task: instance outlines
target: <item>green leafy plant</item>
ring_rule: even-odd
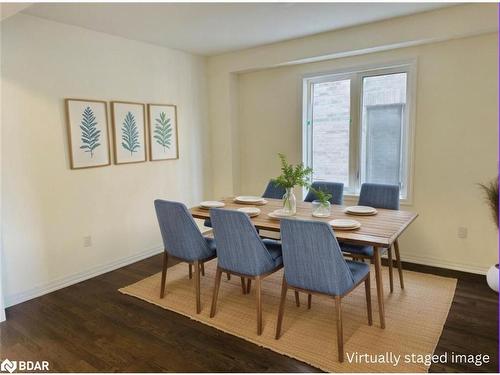
[[[79,148],[86,151],[83,152],[89,152],[92,159],[95,149],[100,146],[99,139],[101,131],[96,128],[97,123],[96,118],[91,108],[87,106],[84,111],[82,115],[82,119],[80,127],[81,131],[82,131],[81,136],[82,146]]]
[[[169,118],[166,118],[166,112],[161,112],[159,118],[156,118],[156,121],[154,133],[154,137],[159,145],[163,146],[164,153],[168,148],[169,149],[171,145],[172,129]]]
[[[135,119],[132,113],[129,111],[126,115],[123,123],[122,130],[122,147],[130,152],[131,156],[140,148],[139,138],[139,134]]]
[[[311,175],[313,171],[311,167],[306,167],[301,163],[294,166],[288,163],[285,155],[281,153],[278,154],[279,158],[280,158],[282,174],[273,180],[276,186],[279,186],[286,189],[291,189],[295,187],[295,186],[308,187],[310,186],[310,181]]]
[[[498,229],[499,223],[499,183],[498,178],[493,180],[486,184],[479,184],[485,195],[485,199],[490,208],[493,219]]]
[[[329,206],[330,200],[332,198],[332,194],[330,194],[326,192],[321,190],[320,188],[316,189],[315,189],[311,187],[310,190],[314,192],[316,197],[316,200],[319,201],[322,206]]]

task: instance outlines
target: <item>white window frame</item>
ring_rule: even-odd
[[[363,106],[362,85],[364,77],[400,73],[407,73],[407,96],[405,116],[406,120],[402,140],[404,156],[403,160],[404,164],[402,170],[405,176],[402,180],[406,185],[406,195],[400,196],[400,203],[404,205],[411,205],[413,197],[413,187],[414,153],[416,95],[417,59],[403,61],[374,64],[367,66],[310,74],[302,76],[302,160],[305,165],[312,166],[312,127],[307,125],[312,123],[312,101],[311,88],[312,84],[334,80],[351,79],[351,110],[349,172],[349,179],[352,190],[344,192],[344,196],[348,202],[356,201],[359,196],[360,184],[361,160],[360,160],[362,136],[362,123],[361,125]]]

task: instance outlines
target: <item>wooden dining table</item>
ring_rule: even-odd
[[[374,250],[374,263],[380,322],[381,327],[385,329],[384,294],[381,270],[381,254],[382,250],[390,247],[413,221],[417,218],[418,214],[412,212],[400,210],[377,209],[377,214],[370,216],[356,216],[345,213],[346,206],[340,205],[332,205],[330,217],[323,218],[312,217],[312,204],[308,202],[297,202],[297,212],[294,218],[298,219],[328,222],[334,219],[353,219],[361,222],[361,227],[354,230],[334,230],[335,234],[339,242],[372,246]],[[254,206],[259,208],[261,212],[258,216],[250,218],[257,229],[280,232],[280,221],[269,217],[267,214],[282,207],[282,200],[276,199],[267,199],[265,204],[252,205],[236,203],[232,196],[219,201],[225,203],[224,209],[231,209],[235,210],[242,207]],[[206,219],[210,217],[209,210],[198,206],[190,209],[192,216],[199,219]]]

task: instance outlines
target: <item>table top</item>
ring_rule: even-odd
[[[368,245],[380,247],[389,247],[401,234],[418,216],[416,213],[399,210],[377,209],[377,214],[372,216],[362,216],[347,214],[344,211],[347,206],[339,205],[332,205],[331,210],[331,215],[326,218],[317,218],[312,216],[312,205],[308,202],[297,202],[297,213],[294,217],[298,219],[328,222],[334,219],[353,219],[359,221],[361,225],[360,229],[350,230],[334,230],[335,234],[338,240],[350,243]],[[275,219],[269,218],[267,214],[277,209],[282,208],[282,200],[276,199],[267,199],[268,203],[264,205],[254,205],[242,204],[234,202],[234,198],[230,197],[219,200],[225,203],[224,209],[231,209],[235,210],[242,207],[254,206],[260,208],[261,212],[259,216],[251,218],[252,221],[257,228],[270,231],[280,231],[280,221]],[[197,206],[190,209],[192,216],[201,219],[205,219],[210,217],[208,209],[201,208]]]

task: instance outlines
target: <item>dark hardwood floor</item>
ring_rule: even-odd
[[[319,372],[316,368],[273,352],[151,304],[119,293],[117,289],[160,271],[162,256],[156,256],[137,263],[12,307],[7,310],[7,321],[0,324],[0,359],[7,358],[14,360],[46,360],[50,362],[50,370],[60,372],[285,372]],[[404,264],[406,269],[459,278],[457,289],[449,315],[435,353],[487,354],[491,356],[491,362],[482,366],[451,364],[431,366],[431,372],[498,372],[498,295],[487,287],[483,276],[475,275],[411,264]]]

